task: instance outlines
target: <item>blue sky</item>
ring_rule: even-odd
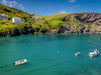
[[[101,13],[101,0],[0,0],[0,3],[10,7],[16,8],[22,10],[26,12],[31,13],[42,15],[48,15],[60,13],[74,13],[81,12],[85,12],[92,13],[90,12],[95,13]]]

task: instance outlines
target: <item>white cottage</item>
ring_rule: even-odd
[[[43,20],[43,18],[41,17],[32,17],[32,19],[39,20]]]
[[[14,17],[13,19],[12,17],[12,22],[15,23],[23,23],[18,17]]]
[[[0,20],[8,20],[8,16],[4,14],[0,14]]]

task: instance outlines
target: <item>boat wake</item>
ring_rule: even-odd
[[[9,66],[10,65],[6,65],[4,66],[0,66],[0,68],[4,68]]]

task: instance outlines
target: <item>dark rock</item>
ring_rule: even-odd
[[[83,27],[80,29],[80,33],[84,33],[85,27]]]
[[[69,21],[71,17],[72,16],[67,16],[61,21]]]
[[[72,32],[67,30],[63,32],[65,33],[63,34],[71,34]]]
[[[83,33],[89,33],[91,31],[88,29],[84,29]]]

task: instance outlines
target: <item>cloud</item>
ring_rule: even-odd
[[[65,11],[60,11],[60,13],[65,14],[67,12]]]
[[[20,10],[23,10],[25,8],[20,4],[17,6],[22,9]]]
[[[3,4],[8,6],[13,7],[17,5],[17,2],[16,1],[12,1],[2,0],[2,2]]]
[[[15,1],[3,0],[1,2],[0,0],[1,3],[7,6],[12,7],[17,7],[21,9],[22,10],[25,8],[20,4]]]
[[[70,0],[70,3],[72,3],[76,2],[76,0]]]

